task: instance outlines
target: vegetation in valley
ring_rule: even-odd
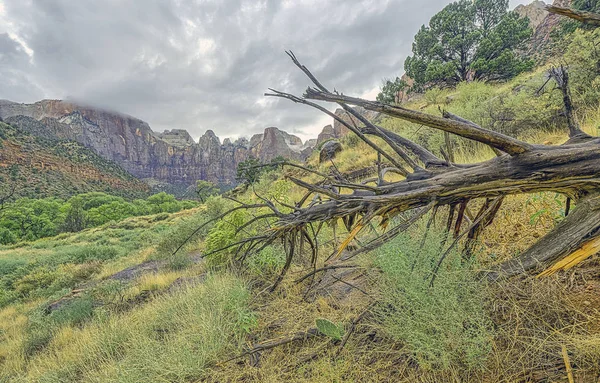
[[[137,199],[129,201],[121,197],[99,192],[93,192],[75,195],[67,200],[52,197],[35,199],[27,198],[21,198],[11,203],[5,203],[0,214],[0,244],[5,245],[19,242],[24,240],[31,241],[41,238],[54,236],[60,233],[69,232],[78,232],[84,229],[99,226],[109,222],[117,222],[129,217],[165,213],[172,213],[194,207],[198,204],[192,200],[177,201],[174,196],[162,192],[151,196],[145,199]]]

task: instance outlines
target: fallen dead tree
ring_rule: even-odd
[[[357,183],[340,175],[331,176],[297,165],[293,166],[323,178],[319,182],[311,183],[291,175],[286,178],[307,191],[306,195],[294,205],[285,205],[292,213],[282,213],[274,202],[259,196],[271,213],[256,217],[249,224],[265,219],[276,219],[275,225],[259,236],[248,238],[219,250],[235,248],[241,261],[277,241],[282,241],[287,252],[287,258],[283,271],[273,286],[273,290],[288,270],[295,255],[306,248],[310,248],[315,269],[319,246],[318,235],[324,223],[342,220],[350,234],[341,244],[336,254],[331,255],[327,264],[340,259],[343,251],[363,229],[370,227],[375,220],[387,231],[364,245],[358,252],[373,249],[401,232],[429,212],[433,215],[445,206],[449,210],[447,230],[454,231],[456,242],[466,234],[467,250],[484,228],[492,222],[505,196],[539,192],[555,192],[564,195],[577,205],[559,225],[522,254],[488,272],[487,276],[493,280],[535,270],[543,270],[560,261],[570,267],[576,262],[568,261],[574,253],[578,261],[594,254],[600,245],[600,139],[584,134],[576,120],[569,90],[569,78],[566,68],[554,68],[548,73],[562,92],[570,140],[559,146],[534,145],[485,128],[448,112],[438,116],[393,105],[349,96],[327,89],[291,52],[287,52],[293,62],[313,84],[302,97],[272,89],[265,96],[282,98],[317,109],[332,117],[371,147],[388,166],[379,166],[376,177],[369,182]],[[415,123],[487,145],[497,153],[497,158],[474,164],[455,164],[448,158],[440,158],[419,144],[370,122],[352,107],[357,106],[393,117]],[[315,101],[339,104],[351,118],[349,122],[335,115]],[[479,199],[485,200],[466,228],[463,224],[470,203]],[[388,183],[385,176],[389,171],[403,175],[406,179]],[[402,217],[395,227],[388,227],[393,217]],[[569,15],[564,9],[549,8],[554,12]],[[241,203],[236,209],[258,207]],[[589,20],[599,15],[585,15]]]

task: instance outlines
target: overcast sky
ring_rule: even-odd
[[[262,96],[268,87],[300,94],[310,84],[283,53],[289,49],[328,86],[348,94],[375,97],[382,78],[401,75],[404,59],[410,52],[412,40],[419,27],[451,1],[446,0],[82,0],[0,0],[0,98],[20,102],[33,102],[45,98],[73,100],[126,113],[147,121],[155,131],[174,128],[185,128],[196,138],[211,128],[222,138],[244,136],[260,132],[267,126],[276,126],[305,139],[315,136],[330,119],[307,107]],[[511,0],[511,6],[530,2]]]

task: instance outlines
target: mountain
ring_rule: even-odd
[[[561,48],[552,46],[552,34],[560,24],[562,18],[555,14],[548,13],[545,9],[546,3],[538,0],[534,0],[533,2],[527,5],[520,5],[515,8],[515,12],[522,16],[527,16],[530,20],[530,25],[534,32],[528,47],[528,55],[533,56],[538,63],[542,63],[562,53]],[[554,0],[552,5],[563,7],[569,7],[573,0]]]
[[[66,198],[74,194],[95,191],[104,191],[116,195],[131,197],[142,197],[150,192],[148,185],[137,179],[113,162],[105,159],[90,149],[74,141],[59,139],[43,130],[40,135],[34,135],[29,132],[0,121],[0,177],[3,183],[16,182],[18,187],[15,197],[29,197],[33,198],[54,197]],[[42,129],[42,125],[27,117],[8,118],[8,122],[28,123],[32,130]],[[10,181],[13,168],[19,169],[17,181]]]
[[[539,0],[535,0],[531,3],[526,5],[522,4],[519,5],[513,10],[517,13],[522,17],[528,17],[530,21],[530,27],[535,31],[538,27],[546,18],[548,14],[545,10],[546,2]]]
[[[150,184],[167,184],[192,185],[198,180],[208,180],[220,185],[234,185],[238,164],[252,156],[267,161],[279,156],[296,160],[303,160],[312,152],[312,147],[302,143],[301,139],[273,127],[267,128],[263,134],[256,135],[249,141],[243,138],[233,141],[226,139],[222,142],[210,129],[196,143],[187,131],[179,129],[167,130],[161,133],[154,132],[146,122],[131,116],[101,109],[58,100],[45,100],[30,104],[25,104],[2,100],[0,104],[0,118],[37,137],[72,140],[92,149],[103,158],[115,162],[137,178],[145,180]]]

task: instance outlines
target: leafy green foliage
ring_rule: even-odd
[[[343,337],[345,332],[342,325],[337,325],[327,319],[318,318],[320,319],[316,319],[316,324],[317,328],[322,334],[327,336],[339,342]]]
[[[407,83],[403,80],[398,77],[393,81],[388,79],[384,79],[383,84],[381,91],[377,96],[376,100],[380,102],[390,103],[394,103],[398,101],[397,98],[399,93],[406,91],[409,87]]]
[[[600,101],[600,51],[598,47],[600,44],[600,28],[590,31],[579,29],[574,32],[571,36],[571,40],[564,55],[564,60],[569,66],[570,88],[576,105],[581,109],[596,109]]]
[[[561,18],[560,23],[561,23],[560,28],[556,28],[553,32],[553,38],[559,40],[565,37],[574,32],[578,29],[587,30],[592,30],[596,28],[583,24],[579,21],[566,18]],[[569,7],[576,9],[596,13],[600,13],[600,0],[573,0]]]
[[[198,204],[193,201],[177,201],[174,196],[162,192],[149,197],[145,200],[138,199],[133,201],[128,201],[121,197],[99,192],[92,192],[74,196],[65,201],[55,198],[34,199],[22,198],[5,206],[0,217],[0,244],[8,244],[23,240],[30,241],[46,237],[54,236],[61,232],[77,232],[86,228],[95,227],[114,221],[119,221],[128,217],[164,213],[171,213],[194,207]]]
[[[216,187],[215,184],[209,181],[202,180],[198,180],[196,186],[196,193],[201,202],[205,202],[208,198],[219,193],[219,188]]]
[[[262,172],[262,168],[259,168],[260,162],[257,158],[251,157],[246,160],[242,162],[238,165],[236,179],[241,182],[245,183],[250,184],[257,182]]]
[[[448,85],[452,86],[469,79],[491,81],[508,79],[533,67],[533,62],[519,56],[516,52],[530,38],[532,31],[527,18],[520,18],[515,12],[508,12],[508,0],[460,0],[449,5],[432,17],[428,26],[422,26],[416,36],[413,45],[413,56],[408,57],[405,62],[405,68],[407,75],[414,79],[416,88],[421,88],[427,84]]]
[[[248,259],[248,268],[254,275],[269,277],[280,272],[284,265],[286,260],[286,256],[284,251],[281,247],[275,246],[268,246],[259,253]]]
[[[249,217],[249,213],[244,210],[237,210],[224,219],[217,221],[206,237],[205,241],[206,247],[206,252],[214,252],[218,250],[223,249],[235,243],[236,241],[243,234],[237,233],[238,228],[248,221]],[[219,264],[227,261],[229,253],[226,251],[219,252],[210,257],[209,260],[214,263]]]
[[[463,261],[459,252],[455,251],[448,255],[438,272],[434,284],[430,286],[434,268],[441,255],[443,233],[430,232],[421,249],[421,238],[412,238],[407,234],[403,234],[376,251],[375,264],[382,270],[382,275],[378,278],[380,289],[379,305],[375,310],[382,331],[389,337],[406,345],[409,353],[423,369],[443,369],[458,365],[470,370],[482,367],[491,348],[491,322],[485,310],[486,288],[477,278],[469,263]]]

